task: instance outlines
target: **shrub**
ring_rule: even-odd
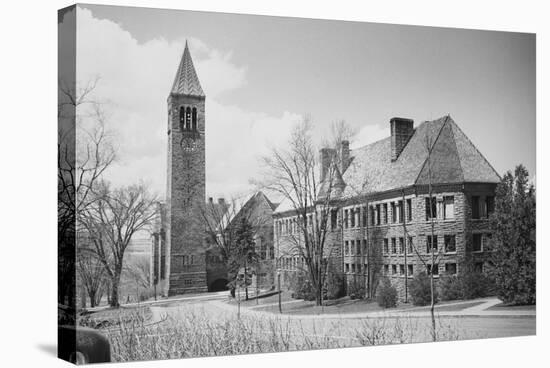
[[[327,277],[326,286],[323,291],[324,292],[323,297],[326,301],[327,300],[337,299],[345,295],[344,280],[339,274],[331,272]]]
[[[291,297],[295,299],[303,299],[309,301],[315,300],[315,294],[312,283],[309,278],[305,272],[299,272],[292,277],[290,284],[290,289],[292,290]]]
[[[397,306],[397,291],[395,287],[391,285],[390,279],[384,278],[379,284],[377,290],[377,301],[378,305],[384,308],[389,308]]]
[[[349,286],[348,295],[349,295],[351,299],[364,299],[366,294],[366,289],[363,283],[356,280],[354,280]]]
[[[441,299],[447,301],[452,300],[463,299],[463,285],[462,281],[459,277],[455,276],[445,276],[440,279],[440,289]]]
[[[492,279],[483,273],[468,270],[459,276],[447,276],[440,279],[440,291],[442,300],[473,299],[485,297],[492,294],[494,291],[494,283]]]
[[[425,272],[421,272],[416,274],[410,284],[409,291],[412,301],[414,305],[422,306],[426,305],[431,304],[431,281],[429,276]],[[434,286],[434,302],[437,302],[438,298],[437,288]]]

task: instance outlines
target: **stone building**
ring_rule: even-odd
[[[245,209],[251,208],[258,220],[265,221],[268,230],[262,229],[258,235],[258,243],[272,250],[272,217],[273,205],[261,191],[249,197],[242,207],[234,208],[221,198],[215,204],[211,198],[206,202],[205,187],[205,96],[193,64],[187,42],[167,101],[168,113],[167,136],[168,144],[166,201],[157,205],[158,216],[152,233],[151,256],[151,281],[162,295],[174,295],[223,289],[227,284],[227,271],[219,256],[218,252],[208,238],[209,222],[213,221],[208,211],[213,209],[221,216],[234,212],[237,217]]]
[[[244,217],[254,229],[255,252],[258,256],[258,262],[251,266],[251,272],[253,275],[253,287],[257,286],[262,289],[269,288],[274,285],[274,257],[275,255],[273,241],[273,212],[277,205],[271,202],[267,196],[263,192],[259,191],[242,198],[234,200],[229,203],[226,212],[219,221],[216,227],[216,233],[227,232],[234,233],[240,222]],[[210,285],[216,286],[216,280],[228,282],[228,273],[226,267],[214,269],[217,260],[221,259],[221,254],[214,243],[209,249],[208,276]],[[214,287],[211,289],[218,289]]]
[[[399,291],[400,298],[404,298],[406,286],[415,273],[422,271],[431,272],[432,246],[434,255],[434,276],[459,274],[472,269],[482,271],[487,260],[486,244],[490,236],[488,217],[494,208],[494,195],[499,175],[449,115],[436,120],[424,122],[415,128],[412,119],[391,118],[389,137],[350,151],[348,142],[344,141],[338,149],[322,149],[320,153],[321,177],[331,158],[336,156],[338,164],[336,183],[342,186],[333,200],[334,210],[328,218],[326,245],[331,249],[330,264],[346,281],[348,292],[354,284],[365,285],[374,289],[381,276],[387,276]],[[274,216],[275,246],[279,269],[285,277],[298,271],[305,261],[288,251],[288,238],[295,229],[295,211],[283,203],[276,210]],[[432,190],[431,202],[429,194],[430,185]]]

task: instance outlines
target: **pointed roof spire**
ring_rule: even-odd
[[[172,86],[171,93],[190,95],[204,97],[205,95],[203,91],[195,70],[188,46],[187,40],[186,39],[185,48]]]

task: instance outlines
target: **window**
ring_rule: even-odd
[[[363,254],[366,254],[367,252],[367,243],[366,239],[363,239],[362,241],[363,247],[362,245],[363,251],[362,249]]]
[[[344,211],[344,228],[346,229],[348,228],[349,212],[347,209],[345,210]]]
[[[384,274],[387,275],[389,274],[389,265],[385,264],[384,267]]]
[[[392,223],[395,223],[397,218],[396,207],[395,203],[393,202],[391,203],[392,219]]]
[[[404,264],[400,264],[399,267],[399,274],[400,276],[404,276],[405,274],[405,268]]]
[[[192,280],[190,279],[185,279],[184,282],[185,285],[190,285],[192,284]]]
[[[483,262],[477,262],[475,263],[474,264],[474,272],[478,273],[482,273],[483,271]]]
[[[426,217],[426,221],[437,218],[437,202],[436,198],[432,196],[431,199],[431,207],[430,204],[430,197],[426,197],[425,202]]]
[[[357,272],[360,273],[361,273],[361,264],[357,264]]]
[[[472,196],[471,199],[472,219],[479,219],[480,217],[480,205],[479,196]]]
[[[435,253],[438,251],[437,240],[437,235],[435,235],[434,234],[433,239],[431,235],[428,235],[426,238],[426,252],[428,253],[432,253],[432,248],[434,253]]]
[[[375,221],[374,208],[373,206],[369,206],[369,213],[371,220],[370,222],[373,227],[375,225]]]
[[[491,249],[490,247],[490,243],[492,238],[492,234],[490,233],[486,233],[482,238],[482,249],[484,249],[486,251]]]
[[[197,109],[194,107],[193,106],[192,113],[192,130],[195,131],[197,130]]]
[[[447,196],[443,198],[443,215],[444,219],[454,219],[454,197],[452,196]]]
[[[351,264],[351,272],[354,273],[356,272],[356,266],[355,264]]]
[[[345,255],[349,255],[350,251],[349,249],[349,245],[348,241],[345,241]]]
[[[402,237],[400,237],[399,240],[399,253],[402,254],[405,252],[404,242],[404,238]]]
[[[185,130],[190,130],[191,128],[191,108],[189,107],[186,108],[185,121]]]
[[[391,238],[391,246],[392,246],[391,250],[392,254],[395,254],[397,252],[396,245],[396,238]]]
[[[439,274],[439,266],[438,264],[434,264],[433,271],[433,275],[436,276]],[[431,264],[427,264],[427,274],[430,275],[432,271],[432,266]]]
[[[345,263],[345,272],[347,273],[351,272],[350,271],[349,263]]]
[[[473,242],[472,251],[475,252],[481,252],[482,250],[482,234],[478,233],[474,234],[473,235]]]
[[[408,264],[407,267],[407,274],[409,277],[413,276],[413,266],[412,264]]]
[[[352,255],[353,256],[355,252],[355,241],[353,240],[351,240],[350,249],[350,255]]]
[[[337,220],[338,214],[337,210],[333,209],[332,211],[331,209],[331,230],[335,230],[337,227]]]
[[[456,240],[455,235],[445,235],[444,238],[445,252],[448,253],[456,252]]]
[[[350,212],[350,218],[351,222],[350,227],[353,228],[356,226],[355,221],[355,214],[356,210],[355,209],[351,209]]]
[[[381,214],[380,212],[381,208],[380,204],[377,204],[376,207],[376,225],[380,225],[381,223]]]
[[[361,240],[356,240],[356,253],[357,255],[361,255]]]
[[[407,211],[407,221],[410,222],[412,221],[412,201],[411,199],[407,199],[406,201]]]
[[[185,128],[185,110],[183,106],[181,106],[179,112],[179,116],[180,130],[182,130],[182,132]]]
[[[393,264],[392,267],[392,275],[398,274],[397,273],[397,265]]]
[[[403,202],[404,201],[400,200],[397,205],[398,215],[398,221],[399,223],[403,223],[404,219],[404,215]]]
[[[409,254],[413,254],[414,253],[413,246],[413,237],[408,237],[408,248],[407,250]]]
[[[446,263],[445,266],[445,273],[449,275],[455,275],[457,272],[457,264],[455,263]]]
[[[383,206],[383,223],[386,224],[388,223],[388,207],[387,203],[384,203]]]
[[[494,211],[495,205],[494,198],[493,196],[488,196],[486,197],[486,201],[487,217],[489,217]]]
[[[386,237],[384,240],[383,249],[384,253],[389,253],[388,239]]]

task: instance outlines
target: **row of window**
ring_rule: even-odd
[[[405,264],[391,264],[391,274],[390,271],[390,265],[386,264],[384,267],[384,275],[389,276],[405,276]],[[457,275],[457,263],[445,263],[445,275]],[[407,264],[407,277],[414,277],[414,264]],[[433,271],[433,276],[439,276],[439,264],[434,264]],[[429,276],[432,272],[432,264],[426,264],[425,269],[426,272]]]
[[[182,106],[179,111],[179,122],[181,131],[197,131],[197,111],[196,107],[191,108],[190,106],[186,108]]]
[[[280,265],[282,269],[291,270],[301,270],[305,268],[305,260],[303,257],[299,256],[294,256],[292,257],[281,257],[280,261]]]
[[[342,223],[344,229],[366,227],[370,224],[371,226],[384,225],[389,223],[396,224],[404,221],[411,222],[413,219],[412,200],[410,199],[402,200],[386,203],[382,203],[369,206],[367,212],[367,206],[344,209]],[[425,220],[451,220],[455,219],[455,200],[454,196],[449,196],[437,197],[434,196],[425,198]],[[472,219],[483,219],[488,218],[490,214],[494,212],[494,196],[488,196],[484,197],[476,196],[471,196]],[[276,221],[278,234],[294,234],[298,232],[298,225],[297,218],[293,218]],[[330,212],[330,229],[335,231],[338,227],[338,210],[335,209]],[[307,221],[306,225],[311,226],[312,216],[308,215]]]

